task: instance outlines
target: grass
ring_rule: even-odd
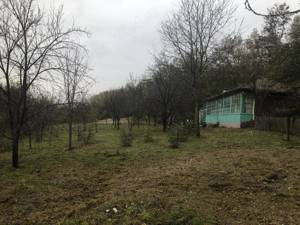
[[[188,142],[181,144],[179,149],[169,149],[168,135],[161,133],[156,127],[133,129],[134,141],[132,147],[124,148],[120,146],[120,132],[102,124],[91,144],[86,147],[79,142],[75,143],[76,148],[71,152],[66,151],[66,135],[63,131],[51,145],[46,141],[42,143],[34,143],[34,149],[29,151],[25,142],[21,145],[21,168],[17,170],[10,168],[10,153],[0,153],[0,224],[7,225],[15,224],[30,225],[34,224],[85,225],[101,224],[108,225],[159,225],[219,225],[287,224],[300,224],[300,140],[295,136],[291,142],[283,141],[282,134],[262,132],[252,130],[208,129],[203,130],[202,139],[189,138]],[[154,142],[145,143],[145,134],[150,129]]]

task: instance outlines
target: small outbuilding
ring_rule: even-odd
[[[286,92],[263,90],[261,90],[254,92],[253,89],[247,88],[237,88],[232,90],[226,91],[219,95],[210,97],[205,101],[201,110],[201,121],[207,125],[216,124],[223,127],[237,128],[250,127],[255,125],[256,117],[271,117],[275,115],[277,108],[285,108],[289,105],[293,104],[292,100],[288,97],[291,96]]]

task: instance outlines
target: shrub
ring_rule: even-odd
[[[120,139],[120,143],[122,147],[128,147],[132,146],[133,139],[133,135],[131,131],[129,130],[123,129],[122,131],[121,129]]]
[[[185,126],[180,125],[176,125],[172,127],[169,134],[169,139],[170,147],[173,148],[178,148],[180,143],[185,142],[189,139],[188,138],[189,130],[184,127]]]
[[[154,139],[150,131],[148,130],[147,130],[144,137],[144,142],[147,143],[153,143],[154,141]]]
[[[145,218],[146,224],[150,224],[169,225],[212,225],[217,223],[213,220],[215,219],[206,218],[203,216],[199,215],[197,211],[191,209],[187,209],[179,207],[177,208],[178,207],[171,209],[166,212],[162,212],[160,211],[153,214],[148,215],[147,214]]]
[[[79,140],[82,141],[83,144],[86,145],[90,144],[94,136],[94,134],[91,128],[87,128],[89,129],[81,130],[80,131],[78,134]]]
[[[188,140],[188,136],[190,132],[190,131],[189,127],[181,126],[182,125],[177,125],[176,128],[178,130],[178,134],[179,142],[186,142]]]
[[[177,149],[175,148],[179,148],[179,142],[178,138],[176,134],[171,134],[169,137],[169,144],[170,148]]]
[[[203,225],[204,223],[197,217],[197,213],[195,211],[186,209],[182,209],[178,208],[180,209],[175,209],[170,212],[170,213],[163,216],[161,224],[164,225]]]
[[[183,122],[183,127],[185,131],[186,135],[188,135],[193,134],[194,130],[193,124],[191,122],[185,121],[187,122]]]
[[[10,151],[10,143],[5,138],[1,137],[0,138],[0,152],[6,152]]]
[[[175,127],[174,127],[170,130],[169,135],[169,144],[170,148],[177,149],[175,148],[179,148],[179,142],[180,144],[179,137],[179,133],[177,128]]]

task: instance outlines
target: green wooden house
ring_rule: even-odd
[[[291,92],[266,89],[258,89],[255,95],[253,89],[247,88],[238,88],[233,90],[225,91],[219,95],[208,98],[205,102],[200,112],[202,122],[209,125],[212,124],[218,124],[219,126],[237,128],[253,126],[257,125],[256,118],[262,118],[281,117],[278,112],[295,106],[299,101]]]
[[[251,89],[243,88],[238,88],[230,91],[225,91],[221,94],[207,99],[204,105],[201,110],[201,121],[207,124],[219,124],[220,126],[236,128],[242,128],[243,124],[247,124],[255,120],[255,100],[254,95]]]

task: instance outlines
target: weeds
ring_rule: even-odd
[[[131,147],[133,142],[133,135],[131,131],[126,129],[123,129],[122,131],[121,129],[120,140],[121,147]]]
[[[180,125],[176,125],[172,127],[169,133],[169,146],[174,149],[179,148],[180,143],[186,142],[188,139],[188,131],[183,127],[185,126]]]
[[[154,139],[150,130],[148,129],[147,128],[144,138],[144,142],[147,143],[153,143],[154,141]]]

